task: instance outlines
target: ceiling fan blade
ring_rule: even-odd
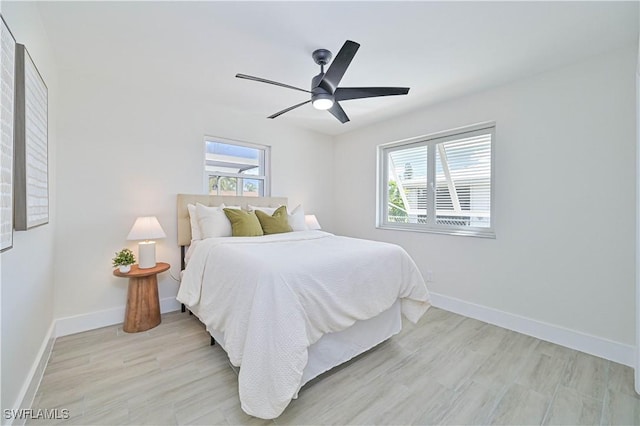
[[[327,110],[343,124],[350,121],[350,120],[338,102],[334,102],[333,106],[329,109]]]
[[[405,95],[409,92],[410,88],[394,87],[359,87],[357,88],[338,88],[335,90],[334,97],[336,101],[374,97],[384,96]]]
[[[321,80],[318,85],[332,94],[334,93],[347,69],[360,46],[358,43],[348,40],[347,40],[331,63],[328,69]]]
[[[257,77],[243,74],[236,74],[236,78],[238,78],[256,81],[274,85],[291,89],[301,91],[307,93],[311,93],[310,91],[289,85]]]
[[[303,102],[285,109],[274,114],[268,117],[268,118],[273,119],[285,113],[290,111],[303,105],[311,102],[311,100],[306,100],[308,101]]]

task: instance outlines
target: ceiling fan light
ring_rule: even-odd
[[[331,96],[329,95],[318,95],[313,99],[312,103],[313,107],[319,110],[327,110],[331,108],[333,106],[334,102]]]

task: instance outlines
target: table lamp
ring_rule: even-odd
[[[148,269],[156,266],[155,249],[155,239],[165,238],[166,235],[155,216],[149,216],[145,217],[138,217],[135,222],[128,235],[126,240],[145,240],[138,243],[138,267],[141,269]]]
[[[305,225],[306,223],[308,229],[311,230],[318,230],[322,229],[315,215],[311,214],[309,215],[305,215]]]

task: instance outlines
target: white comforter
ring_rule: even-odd
[[[241,367],[239,375],[239,392],[242,408],[247,414],[266,419],[278,417],[297,393],[307,361],[307,349],[324,334],[343,330],[358,321],[371,318],[386,310],[400,297],[403,315],[415,323],[429,307],[429,295],[421,275],[409,255],[397,245],[337,236],[321,231],[303,231],[259,237],[230,237],[201,240],[192,254],[184,274],[177,299],[190,307],[198,305],[198,315],[209,331],[216,330],[224,333],[224,346],[233,365]]]

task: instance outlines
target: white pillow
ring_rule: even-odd
[[[308,230],[305,220],[305,214],[302,205],[299,205],[289,213],[288,217],[288,221],[293,231],[303,231]]]
[[[202,239],[216,237],[228,237],[232,236],[232,230],[230,221],[226,216],[223,209],[226,208],[239,209],[239,206],[226,206],[222,204],[216,207],[210,207],[197,203],[196,206],[196,213]]]
[[[191,240],[198,240],[202,239],[196,210],[196,206],[192,204],[188,204],[187,206],[190,219],[191,231]]]
[[[263,212],[269,215],[273,215],[273,214],[278,207],[266,207],[258,206],[248,205],[249,209],[249,211],[253,211],[258,210]]]

